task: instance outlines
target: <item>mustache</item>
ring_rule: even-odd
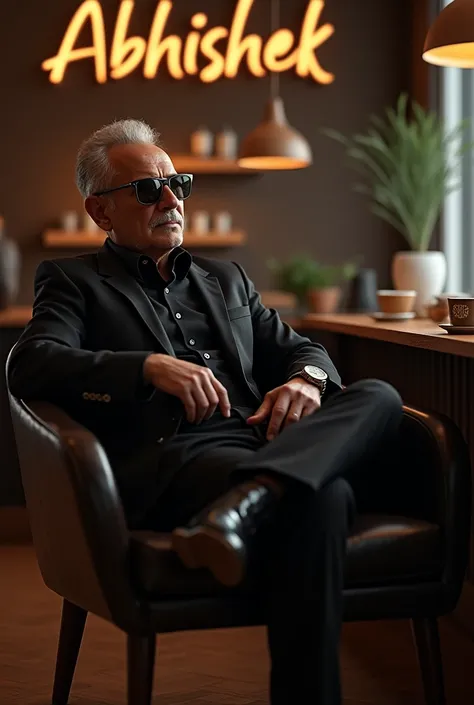
[[[173,209],[173,210],[162,214],[150,223],[150,228],[152,229],[170,222],[176,222],[183,226],[183,220],[181,216],[177,210]]]

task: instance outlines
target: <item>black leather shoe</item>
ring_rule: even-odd
[[[277,501],[277,495],[264,485],[254,481],[249,481],[237,486],[207,507],[185,527],[176,528],[172,533],[172,547],[186,567],[192,569],[207,567],[218,581],[227,586],[236,586],[243,580],[246,569],[249,544],[258,527],[271,513]]]

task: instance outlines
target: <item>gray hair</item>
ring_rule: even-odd
[[[82,143],[77,156],[76,165],[76,184],[82,196],[86,198],[95,192],[106,189],[109,185],[114,173],[109,161],[108,154],[109,149],[116,145],[123,144],[147,144],[160,146],[159,134],[144,121],[133,119],[125,119],[116,121],[104,126],[96,131]]]

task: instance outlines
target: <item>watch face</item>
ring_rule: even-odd
[[[320,368],[312,365],[309,365],[304,368],[305,372],[313,378],[317,380],[323,381],[328,379],[328,376],[326,372]]]

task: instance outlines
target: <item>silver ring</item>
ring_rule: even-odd
[[[293,416],[297,418],[299,418],[299,414],[295,412],[293,412],[292,415]]]

